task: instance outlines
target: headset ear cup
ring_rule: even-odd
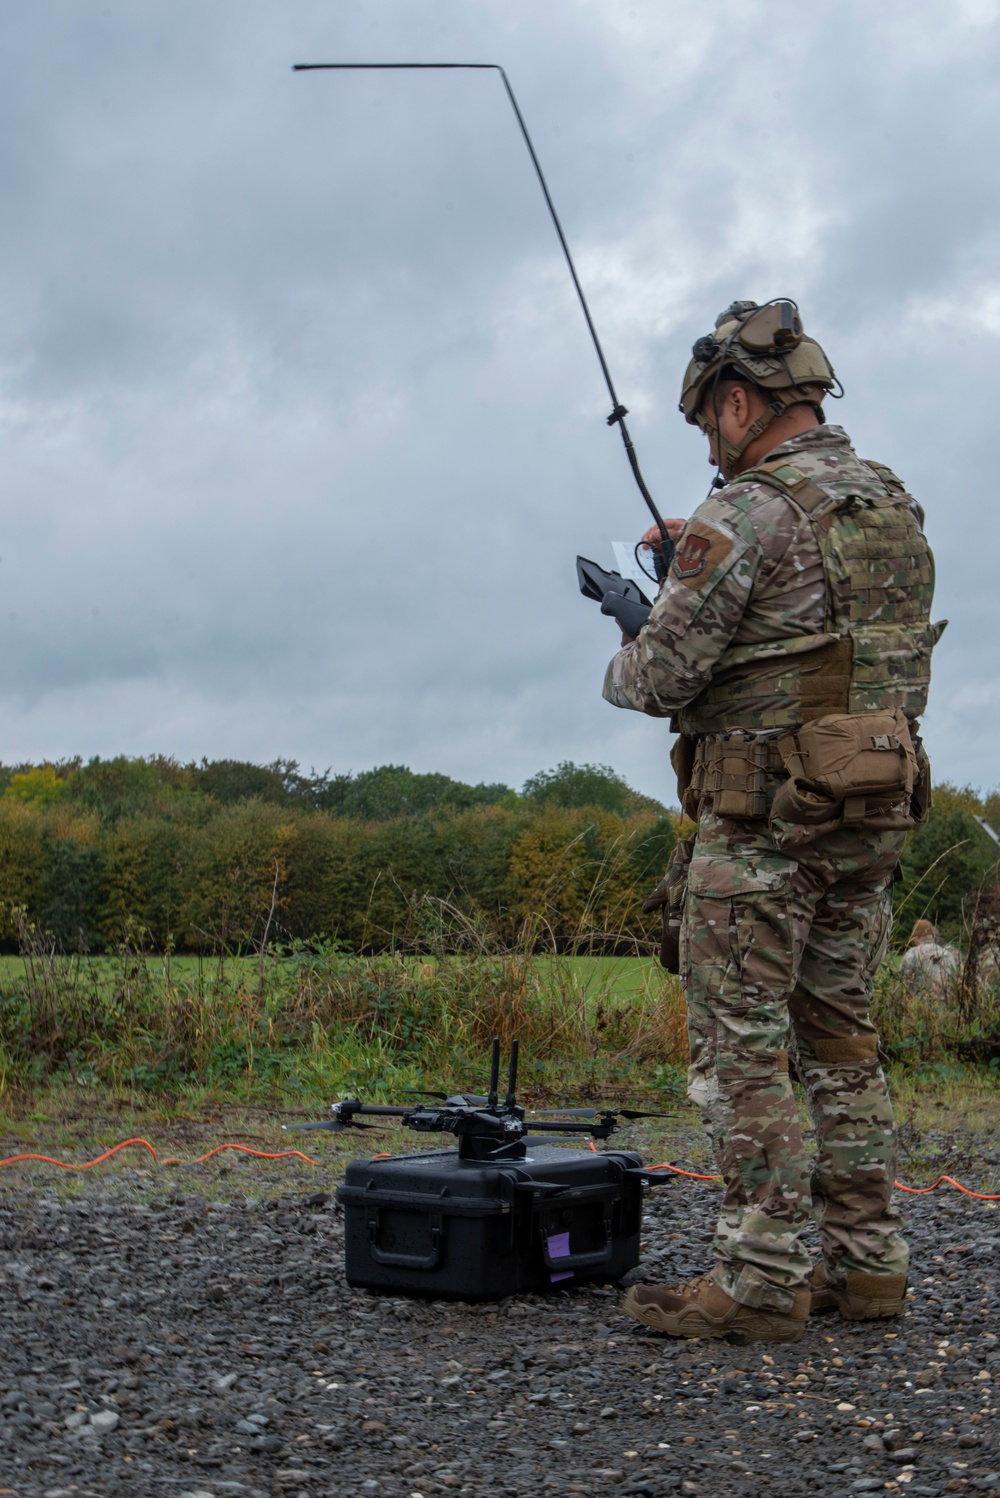
[[[742,322],[737,335],[739,342],[753,354],[775,355],[790,351],[801,342],[803,334],[802,322],[796,304],[786,298],[764,306],[750,315]]]

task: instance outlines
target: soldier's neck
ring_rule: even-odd
[[[813,408],[803,403],[789,408],[774,419],[748,447],[741,456],[741,472],[751,469],[771,452],[797,434],[820,425]]]

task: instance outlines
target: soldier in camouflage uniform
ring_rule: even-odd
[[[898,973],[903,986],[910,995],[923,999],[944,1000],[959,974],[961,960],[957,951],[952,947],[941,944],[939,931],[927,919],[920,919],[915,923],[905,952],[899,966]]]
[[[821,403],[836,381],[820,346],[804,336],[794,303],[736,303],[695,346],[680,409],[703,429],[725,480],[685,523],[667,522],[677,546],[648,621],[609,665],[603,694],[614,705],[672,719],[681,736],[674,757],[686,811],[698,822],[690,857],[680,930],[680,971],[690,1019],[689,1095],[700,1109],[725,1185],[710,1272],[688,1285],[632,1287],[622,1306],[629,1315],[671,1336],[722,1336],[737,1330],[753,1340],[797,1340],[810,1312],[835,1307],[852,1319],[900,1314],[905,1296],[908,1252],[891,1202],[896,1153],[893,1118],[869,1010],[873,975],[887,948],[893,875],[914,810],[915,724],[926,702],[932,648],[942,627],[929,624],[934,568],[919,508],[888,468],[859,460],[842,428],[826,425]],[[862,744],[828,776],[809,755],[807,730],[831,729]],[[789,1058],[807,1090],[818,1145],[810,1169],[789,1077]],[[821,1229],[823,1260],[812,1267],[802,1235],[812,1216]],[[860,761],[893,768],[879,791]]]

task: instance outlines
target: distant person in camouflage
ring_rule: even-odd
[[[921,998],[944,999],[960,973],[961,959],[955,948],[941,944],[938,929],[925,919],[920,919],[914,925],[906,951],[901,959],[898,971],[903,984],[908,993]]]
[[[796,304],[784,301],[735,303],[697,343],[684,380],[681,409],[705,434],[720,477],[691,520],[666,522],[676,549],[648,622],[609,664],[603,694],[614,705],[669,719],[679,736],[672,755],[684,808],[697,824],[697,835],[674,851],[668,883],[688,864],[680,925],[679,969],[689,1012],[689,1094],[701,1111],[725,1185],[709,1273],[685,1285],[632,1287],[622,1305],[628,1315],[668,1335],[704,1337],[739,1332],[753,1340],[797,1340],[811,1312],[837,1307],[849,1319],[898,1315],[906,1297],[907,1249],[891,1202],[897,1141],[870,1010],[872,978],[886,948],[891,916],[890,887],[907,828],[926,811],[930,773],[916,733],[929,685],[931,650],[943,627],[929,623],[934,574],[919,507],[888,468],[858,459],[843,429],[826,424],[822,404],[838,383],[820,346],[804,335]],[[810,1167],[789,1075],[790,1062],[807,1089],[818,1145]],[[802,1233],[812,1216],[820,1226],[823,1260],[812,1266]]]

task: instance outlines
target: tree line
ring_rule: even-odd
[[[519,791],[500,783],[473,785],[391,764],[355,775],[305,772],[291,759],[264,766],[228,759],[182,765],[171,758],[120,758],[0,767],[0,945],[14,951],[28,923],[64,950],[101,951],[128,938],[162,951],[246,950],[263,940],[291,942],[335,939],[354,951],[385,950],[404,939],[418,946],[435,909],[512,941],[526,924],[537,926],[539,942],[604,950],[654,937],[640,902],[658,881],[680,826],[680,814],[633,790],[607,766],[565,763],[531,777]],[[980,815],[1000,830],[1000,792],[987,797],[946,786],[939,789],[931,820],[909,837],[895,891],[898,940],[904,940],[912,921],[925,915],[958,940],[979,887],[995,876],[997,848],[974,819]]]
[[[539,939],[602,945],[645,936],[641,900],[658,878],[675,838],[676,817],[604,766],[564,764],[530,778],[518,793],[504,784],[469,785],[440,774],[418,774],[402,766],[385,766],[356,775],[304,774],[293,760],[262,766],[229,760],[182,765],[168,758],[118,759],[0,768],[0,943],[13,951],[27,921],[66,950],[101,951],[126,938],[177,951],[244,950],[261,941],[336,939],[355,951],[383,950],[404,938],[417,944],[435,901],[457,919],[488,922],[493,933],[512,940],[525,921],[538,923]]]

